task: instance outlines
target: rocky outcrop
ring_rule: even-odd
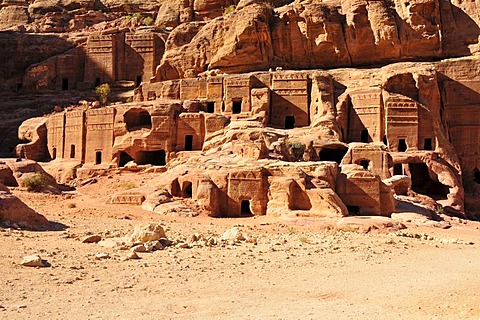
[[[450,37],[451,30],[458,28],[457,21],[467,21],[465,12],[453,5],[440,5],[438,0],[427,1],[394,2],[380,1],[341,1],[340,7],[327,3],[319,3],[311,1],[297,1],[292,4],[275,9],[266,4],[254,4],[238,7],[233,13],[214,19],[201,28],[196,23],[194,31],[191,27],[183,25],[176,29],[167,42],[166,53],[157,73],[157,80],[180,78],[193,75],[186,70],[194,70],[194,75],[206,70],[217,69],[229,73],[252,71],[251,65],[255,63],[258,71],[278,67],[294,69],[326,68],[388,63],[393,61],[434,59],[442,57],[469,54],[478,50],[479,23],[470,18],[468,32],[461,32],[463,36],[453,42],[457,43],[463,41],[457,52],[448,44],[444,44],[443,32]],[[192,42],[173,45],[173,38],[189,38]],[[243,53],[249,53],[253,59],[246,59]],[[196,57],[200,51],[200,58]]]
[[[203,26],[197,22],[181,25],[171,33],[165,44],[166,51],[156,73],[156,79],[161,80],[182,78],[195,76],[209,69],[220,69],[232,73],[267,69],[273,56],[269,27],[269,21],[273,14],[271,7],[264,5],[256,4],[247,7],[237,12],[232,13],[225,17],[215,19]]]
[[[46,160],[44,157],[46,153],[47,149],[46,141],[47,135],[47,130],[46,126],[47,118],[32,118],[22,123],[19,129],[19,139],[22,141],[30,141],[25,144],[21,144],[17,145],[16,151],[17,155],[21,158],[27,158],[35,161],[39,161]]]
[[[0,225],[12,227],[23,228],[37,230],[46,229],[49,225],[48,220],[42,215],[38,214],[19,199],[10,193],[8,189],[0,182]]]

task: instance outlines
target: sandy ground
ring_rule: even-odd
[[[480,223],[452,220],[452,228],[444,229],[411,223],[403,234],[426,236],[414,238],[392,233],[363,234],[323,229],[324,224],[314,219],[285,219],[266,217],[230,219],[217,219],[201,216],[189,218],[157,215],[132,206],[105,204],[112,191],[127,187],[126,180],[142,185],[150,177],[132,174],[99,179],[98,183],[83,187],[70,194],[58,195],[35,194],[17,190],[12,192],[50,220],[66,225],[66,229],[58,231],[34,232],[0,228],[0,319],[44,318],[49,319],[362,319],[480,319]],[[80,242],[87,234],[98,234],[105,237],[129,235],[135,226],[145,222],[157,222],[164,226],[168,239],[184,239],[195,233],[220,236],[227,229],[237,225],[248,238],[256,239],[257,243],[243,242],[239,244],[185,249],[172,247],[149,253],[140,253],[140,260],[125,260],[129,251]],[[52,267],[40,268],[23,267],[19,264],[24,255],[39,253]],[[96,260],[95,254],[109,253],[110,259]]]

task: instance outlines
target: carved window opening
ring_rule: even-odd
[[[148,101],[155,100],[156,100],[157,96],[155,91],[148,91],[147,94],[147,99]]]
[[[365,169],[368,170],[370,162],[369,160],[362,160],[358,163]]]
[[[399,163],[395,164],[394,163],[393,171],[394,175],[402,175],[404,174],[403,169],[403,165]]]
[[[137,152],[135,162],[139,165],[145,165],[149,164],[159,166],[164,166],[166,163],[166,154],[164,150],[160,150],[156,151],[141,151]]]
[[[416,192],[420,194],[426,195],[431,197],[435,200],[446,200],[449,192],[449,188],[438,181],[436,175],[430,171],[425,163],[410,163],[409,166],[410,176],[411,174],[412,185],[411,189]]]
[[[95,87],[96,87],[100,86],[101,82],[101,81],[100,77],[96,77],[95,82]]]
[[[319,153],[320,162],[321,161],[333,161],[339,164],[340,164],[343,158],[347,152],[347,149],[345,148],[329,149],[331,148],[323,148]]]
[[[214,113],[215,109],[215,103],[213,102],[208,102],[207,105],[207,113]]]
[[[405,139],[399,139],[398,145],[398,149],[396,149],[400,152],[404,152],[407,151],[408,147]]]
[[[184,182],[183,191],[184,197],[187,198],[192,198],[193,191],[192,190],[192,183],[190,182]]]
[[[235,114],[240,114],[242,110],[242,101],[240,100],[234,100],[232,106],[232,113]]]
[[[133,131],[143,129],[141,128],[151,129],[152,125],[152,122],[151,117],[148,111],[139,109],[131,109],[124,114],[124,121],[127,127],[128,132],[129,131]]]
[[[363,129],[361,132],[361,142],[366,143],[370,142],[369,141],[369,133],[367,129]]]
[[[424,150],[433,150],[433,148],[432,139],[430,138],[426,138],[424,141]]]
[[[480,172],[476,167],[473,172],[474,180],[477,184],[480,184]]]
[[[193,149],[193,135],[186,135],[185,138],[185,146],[184,150],[187,151],[192,151]]]
[[[123,167],[129,162],[134,160],[129,154],[123,151],[119,153],[119,167]]]
[[[285,129],[291,129],[295,128],[295,117],[293,116],[286,116],[285,119]]]
[[[136,85],[137,87],[141,85],[140,84],[142,83],[142,75],[138,75],[136,78]]]
[[[75,151],[75,146],[73,143],[70,147],[70,158],[73,158],[71,159],[75,158],[75,153],[76,149]]]
[[[244,216],[250,216],[252,215],[251,206],[251,201],[249,200],[242,200],[241,203],[241,215]]]
[[[102,151],[96,151],[95,158],[95,164],[97,165],[102,163]]]
[[[52,158],[53,160],[56,159],[57,155],[57,151],[56,147],[53,147],[52,150]]]
[[[65,91],[69,89],[69,79],[67,78],[62,78],[62,90]]]

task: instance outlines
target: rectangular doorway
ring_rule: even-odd
[[[185,151],[192,151],[193,149],[193,135],[186,135],[185,138]]]

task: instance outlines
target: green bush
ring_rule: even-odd
[[[293,142],[289,144],[290,155],[291,154],[295,160],[296,161],[302,161],[303,159],[303,155],[306,148],[306,145],[300,142]]]
[[[231,5],[229,6],[224,8],[223,13],[224,17],[225,16],[235,11],[235,5]]]
[[[148,17],[144,18],[142,22],[144,24],[142,25],[149,26],[153,25],[154,21],[152,17]]]
[[[49,185],[48,180],[43,174],[39,173],[35,173],[35,174],[31,176],[26,178],[23,183],[23,184],[29,192],[39,192],[45,187]]]
[[[104,83],[95,88],[95,91],[98,96],[100,102],[104,105],[106,104],[111,91],[110,87],[108,83]]]

